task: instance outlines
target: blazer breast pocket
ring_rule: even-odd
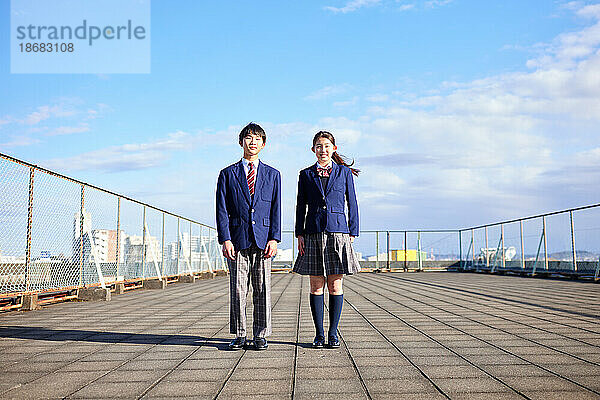
[[[270,226],[270,219],[268,218],[264,218],[263,221],[263,225],[266,226]]]
[[[262,200],[266,202],[270,202],[272,201],[273,191],[273,186],[269,184],[265,184],[261,189],[261,193],[260,196]]]

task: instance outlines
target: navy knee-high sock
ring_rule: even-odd
[[[320,295],[310,294],[310,306],[315,327],[316,332],[316,336],[324,337],[323,319],[324,307],[324,295],[322,294]]]
[[[330,322],[328,336],[337,339],[337,329],[339,321],[341,314],[343,302],[343,294],[337,295],[329,294],[329,318]]]

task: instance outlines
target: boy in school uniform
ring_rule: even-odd
[[[251,123],[242,129],[239,135],[239,143],[243,150],[243,159],[221,170],[218,178],[216,194],[216,219],[219,242],[222,246],[223,255],[227,259],[230,276],[230,332],[237,336],[229,345],[230,349],[235,350],[251,346],[258,351],[268,348],[266,337],[272,333],[271,318],[271,258],[277,253],[277,243],[281,241],[281,179],[279,171],[260,161],[257,157],[266,144],[266,132],[257,124]],[[250,282],[253,290],[253,342],[247,341],[246,316],[246,300]]]

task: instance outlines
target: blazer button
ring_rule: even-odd
[[[251,209],[251,212],[254,213],[256,211],[253,209]]]
[[[326,205],[322,207],[324,208],[322,209],[325,209],[326,211],[327,207]]]
[[[252,224],[255,224],[255,221],[252,221]]]

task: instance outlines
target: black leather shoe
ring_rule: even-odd
[[[246,337],[236,337],[229,345],[229,349],[232,350],[238,350],[244,348],[244,347],[246,343]]]
[[[267,349],[268,345],[267,340],[264,338],[255,338],[254,341],[254,349],[257,350],[263,350]]]
[[[330,348],[338,348],[340,347],[340,343],[337,337],[329,337],[327,346]]]
[[[323,348],[325,344],[325,340],[324,337],[320,336],[316,336],[312,344],[312,347],[315,348]]]

